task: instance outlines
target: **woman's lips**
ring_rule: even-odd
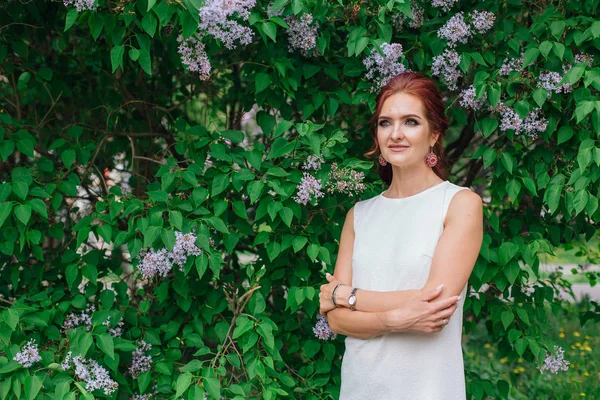
[[[408,147],[389,147],[389,149],[393,152],[400,152],[404,151],[408,149]]]

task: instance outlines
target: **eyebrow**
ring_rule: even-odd
[[[401,118],[416,117],[420,119],[422,118],[418,115],[414,114],[404,114],[406,115],[402,115]],[[380,115],[378,119],[394,119],[388,116]]]

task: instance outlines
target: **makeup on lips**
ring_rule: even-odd
[[[392,145],[387,147],[393,152],[401,152],[406,150],[410,147],[403,145]]]

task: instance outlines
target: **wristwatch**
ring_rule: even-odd
[[[356,297],[355,293],[357,292],[358,288],[353,288],[349,297],[348,302],[351,310],[353,311],[355,310],[356,300],[357,300]]]

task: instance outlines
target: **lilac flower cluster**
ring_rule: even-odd
[[[75,6],[75,7],[78,12],[82,12],[87,10],[94,11],[96,10],[96,7],[95,0],[63,0],[64,5],[67,6],[71,6],[71,5]]]
[[[251,29],[242,25],[234,19],[232,19],[234,14],[243,20],[247,20],[249,16],[249,10],[255,6],[257,0],[207,0],[204,5],[200,8],[199,13],[200,19],[199,28],[202,32],[222,41],[227,49],[231,50],[237,47],[236,41],[241,45],[247,45],[253,40],[253,33]]]
[[[557,72],[553,71],[541,72],[538,78],[537,87],[542,87],[548,91],[547,97],[551,97],[551,92],[560,93],[568,93],[572,91],[572,86],[566,81],[563,85],[559,84],[563,77]]]
[[[450,49],[446,49],[443,53],[435,57],[434,56],[432,67],[432,74],[436,76],[441,76],[450,90],[455,90],[458,88],[457,81],[462,75],[458,68],[461,61],[460,55],[454,50]]]
[[[411,14],[409,26],[414,29],[421,27],[424,21],[424,9],[413,2],[411,5]],[[403,25],[407,19],[405,15],[401,13],[392,15],[392,23],[396,29],[401,30]]]
[[[322,155],[316,156],[318,155],[309,155],[303,165],[302,164],[302,169],[307,170],[318,170],[321,168],[321,164],[325,161],[324,160]]]
[[[81,311],[79,315],[72,313],[69,314],[63,324],[63,331],[65,331],[78,328],[80,326],[85,325],[87,332],[91,330],[92,323],[91,318],[91,314],[96,311],[95,305],[91,304],[87,305],[86,309]]]
[[[308,57],[314,56],[317,54],[316,41],[318,34],[318,25],[316,22],[312,27],[313,19],[312,14],[304,14],[299,18],[294,15],[289,15],[284,18],[285,22],[290,26],[287,32],[288,37],[289,49],[290,53],[296,49],[300,51],[303,56]]]
[[[133,351],[132,358],[132,362],[129,368],[129,372],[131,376],[135,379],[142,373],[150,370],[152,363],[152,356],[148,355],[144,355],[144,352],[151,350],[151,345],[142,340],[138,341],[138,347]]]
[[[476,31],[481,34],[485,33],[490,30],[493,26],[495,19],[495,14],[491,12],[485,11],[479,11],[475,10],[470,13],[471,24]]]
[[[586,63],[588,67],[591,67],[593,63],[594,57],[593,55],[586,53],[578,53],[574,58],[574,62],[577,63]]]
[[[365,189],[365,184],[361,182],[364,180],[364,173],[355,171],[347,167],[339,169],[337,163],[333,163],[329,175],[329,179],[326,185],[327,192],[330,193],[336,192],[348,194],[350,196],[354,196],[354,194],[358,194]]]
[[[521,54],[521,55],[518,59],[516,58],[505,58],[501,67],[499,71],[499,75],[504,76],[506,76],[510,74],[510,72],[515,71],[519,71],[522,69],[523,63],[523,54]]]
[[[559,370],[567,371],[571,362],[564,360],[564,350],[555,344],[554,349],[557,355],[555,356],[546,351],[546,355],[543,366],[539,369],[542,374],[546,369],[555,374],[557,374]]]
[[[184,40],[182,35],[178,35],[177,41],[179,42],[178,51],[181,57],[182,63],[186,66],[189,71],[198,73],[201,80],[206,80],[209,78],[211,70],[211,65],[205,50],[205,45],[199,40],[193,37]]]
[[[319,314],[317,316],[317,322],[313,328],[313,332],[316,337],[322,340],[334,340],[337,336],[337,334],[331,331],[328,321],[327,317]]]
[[[458,42],[466,44],[468,40],[472,34],[469,27],[464,19],[462,10],[453,16],[439,29],[437,33],[439,38],[448,40],[448,47],[454,48]]]
[[[502,114],[501,124],[499,129],[504,132],[508,130],[514,130],[516,136],[522,132],[528,134],[531,138],[535,139],[538,137],[537,132],[543,132],[547,129],[548,122],[546,118],[540,115],[541,109],[537,108],[527,114],[524,120],[512,109],[503,105],[497,108]]]
[[[484,93],[483,97],[479,99],[475,99],[476,91],[474,86],[470,85],[467,89],[463,90],[459,96],[460,100],[459,102],[461,106],[467,109],[479,110],[483,108],[487,104],[486,99],[487,101],[487,93]]]
[[[448,12],[451,8],[457,1],[458,0],[432,0],[431,5],[432,3],[432,6],[441,8],[443,11]]]
[[[153,249],[142,249],[138,255],[139,262],[138,268],[146,279],[158,275],[164,277],[170,272],[174,263],[179,266],[180,271],[183,271],[188,256],[197,256],[202,254],[202,250],[195,245],[196,235],[193,233],[182,234],[181,232],[175,232],[176,240],[173,250],[169,252],[165,247],[157,251]]]
[[[69,351],[65,359],[61,365],[61,368],[65,371],[70,369],[72,364],[76,376],[85,382],[85,389],[91,392],[101,388],[106,396],[114,392],[118,387],[118,383],[112,380],[107,370],[101,366],[94,360],[84,358],[80,355],[73,357],[71,352]]]
[[[293,197],[296,202],[303,205],[307,205],[312,198],[316,199],[320,197],[324,197],[324,193],[321,191],[322,187],[321,182],[316,178],[304,171],[302,180],[298,186],[297,184],[297,195]]]
[[[403,54],[402,45],[398,43],[390,44],[384,42],[381,46],[383,54],[382,56],[377,49],[373,49],[370,55],[365,58],[363,62],[368,71],[365,77],[373,82],[373,84],[370,89],[371,92],[377,92],[391,80],[395,76],[407,70],[402,63],[398,62],[398,58],[402,57]]]
[[[35,343],[34,339],[32,339],[24,345],[23,350],[17,353],[13,358],[13,360],[18,362],[23,368],[28,368],[32,366],[36,362],[41,361],[41,356],[39,355],[39,351],[37,343]]]
[[[109,327],[108,332],[111,336],[116,337],[121,337],[122,333],[122,328],[124,324],[122,316],[119,320],[119,321],[115,327],[113,328],[110,327],[111,325],[110,317],[109,315],[107,319],[102,325]]]

